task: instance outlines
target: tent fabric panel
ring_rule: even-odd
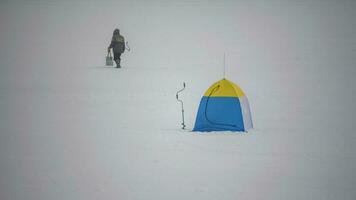
[[[199,107],[194,129],[192,130],[195,131],[245,131],[244,126],[240,103],[239,99],[235,97],[206,97],[204,96],[201,100]]]
[[[213,84],[204,94],[204,96],[217,97],[241,97],[245,95],[243,91],[236,85],[232,82],[225,79],[223,79]]]
[[[243,119],[245,131],[246,130],[253,128],[252,118],[251,115],[250,108],[248,100],[246,96],[244,96],[239,98],[241,107],[241,108]]]

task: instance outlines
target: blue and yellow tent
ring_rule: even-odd
[[[232,82],[226,79],[222,79],[211,86],[205,93],[200,102],[195,124],[193,131],[246,131],[253,127],[251,117],[250,109],[248,100],[241,88]]]

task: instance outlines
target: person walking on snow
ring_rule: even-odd
[[[120,58],[122,53],[125,51],[125,41],[124,37],[120,34],[120,30],[119,29],[115,29],[113,33],[112,39],[109,47],[108,48],[108,52],[110,52],[111,48],[113,49],[114,59],[114,60],[116,64],[117,68],[121,68],[120,64],[121,58]]]

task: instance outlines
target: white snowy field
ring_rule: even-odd
[[[356,80],[356,3],[352,1],[239,1],[185,1],[181,3],[166,1],[124,1],[84,2],[32,0],[28,1],[5,1],[0,3],[0,200],[121,199],[125,200],[158,199],[230,200],[281,199],[333,199],[356,200],[356,120]],[[227,53],[226,78],[238,84],[249,98],[254,126],[248,133],[221,132],[203,133],[191,132],[201,96],[210,85],[222,78],[223,52]],[[131,45],[132,51],[123,55],[122,70],[103,66],[105,53],[112,31],[117,26]],[[184,102],[187,130],[180,130],[181,116],[180,105],[174,97],[185,81],[188,88],[180,95]]]

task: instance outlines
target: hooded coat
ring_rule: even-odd
[[[113,48],[113,52],[116,53],[120,53],[120,54],[124,52],[125,50],[125,40],[124,38],[120,33],[118,29],[116,29],[113,34],[113,35],[110,46],[109,47],[109,48]]]

